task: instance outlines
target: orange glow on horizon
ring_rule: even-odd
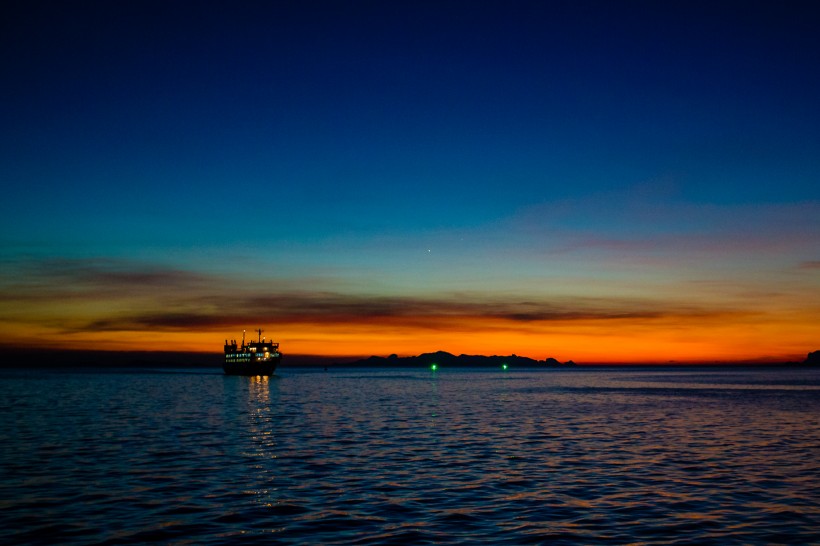
[[[444,319],[384,320],[379,324],[365,323],[298,324],[262,325],[266,337],[280,343],[283,354],[353,357],[396,354],[400,356],[410,356],[441,350],[456,354],[506,355],[515,354],[541,360],[551,357],[563,361],[572,360],[578,363],[635,363],[802,360],[808,351],[815,350],[816,331],[800,319],[776,321],[771,318],[730,322],[699,318],[624,319],[515,322],[503,319],[476,317],[461,317]],[[224,339],[242,339],[242,328],[211,328],[197,332],[127,330],[123,331],[60,333],[48,328],[6,324],[4,328],[4,344],[27,348],[36,348],[129,351],[173,351],[197,353],[221,353]],[[257,325],[248,325],[247,341],[255,337],[251,330]]]

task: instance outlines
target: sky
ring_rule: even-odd
[[[100,2],[3,1],[0,13],[0,345],[55,348],[219,352],[223,342],[261,327],[288,354],[359,356],[444,351],[593,362],[801,360],[820,347],[820,38],[820,11],[812,1],[458,1]]]

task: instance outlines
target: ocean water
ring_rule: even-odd
[[[230,543],[315,544],[820,544],[820,369],[720,369],[442,370],[304,370],[283,368],[273,379],[226,377],[217,370],[0,370],[0,544],[225,544]]]

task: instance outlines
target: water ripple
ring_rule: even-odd
[[[4,543],[39,544],[233,543],[424,544],[820,543],[820,488],[816,455],[820,442],[820,372],[813,370],[715,370],[682,371],[470,372],[384,371],[286,372],[269,380],[194,373],[37,373],[7,370],[0,375],[1,438],[0,523]]]

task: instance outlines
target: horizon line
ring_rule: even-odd
[[[765,356],[753,358],[731,359],[704,358],[695,360],[655,359],[577,361],[573,359],[559,360],[560,363],[573,362],[579,366],[689,366],[752,365],[756,366],[794,364],[805,364],[808,354],[814,351],[808,351],[801,358],[796,355],[788,356]],[[154,350],[128,349],[124,350],[50,347],[40,348],[4,344],[0,344],[0,354],[16,354],[52,356],[56,353],[63,353],[67,355],[130,356],[182,358],[186,356],[220,358],[224,353],[213,351]],[[460,353],[458,354],[443,350],[437,350],[405,355],[393,353],[386,355],[363,354],[355,355],[336,355],[301,353],[284,353],[283,365],[289,360],[299,362],[302,366],[312,360],[326,363],[349,364],[374,357],[387,359],[394,354],[399,358],[412,358],[427,354],[444,353],[460,356],[487,356],[527,358],[539,362],[543,362],[553,357],[548,357],[541,359],[515,353],[503,355],[495,354],[491,355]]]

